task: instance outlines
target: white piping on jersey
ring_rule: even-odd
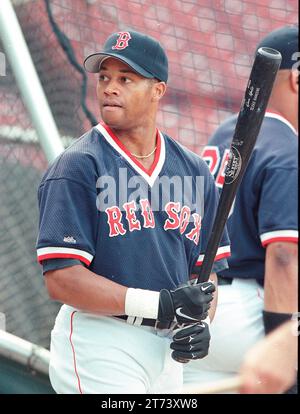
[[[264,243],[267,241],[274,239],[287,239],[288,242],[288,239],[298,239],[298,231],[296,230],[276,230],[278,231],[273,231],[261,234],[260,237],[262,243]]]
[[[85,259],[90,263],[93,259],[93,255],[90,254],[85,251],[77,249],[72,248],[58,247],[47,247],[43,248],[37,249],[37,254],[39,261],[44,256],[53,255],[58,254],[58,259],[60,255],[62,258],[64,254],[69,255],[79,256]]]
[[[288,126],[297,136],[298,134],[296,130],[290,122],[285,118],[281,115],[272,112],[268,112],[268,110],[265,114],[265,117],[274,118],[282,122]]]
[[[225,257],[229,256],[231,252],[230,247],[228,244],[227,246],[223,246],[218,248],[214,261],[215,259],[215,261],[223,257]],[[197,260],[197,263],[202,263],[204,259],[204,254],[203,254],[199,256]]]
[[[129,156],[129,155],[124,152],[101,124],[97,124],[96,127],[100,133],[104,136],[108,143],[123,156],[126,160],[136,171],[140,175],[146,180],[148,184],[152,187],[155,181],[162,169],[165,159],[165,143],[163,135],[160,131],[158,131],[160,135],[161,145],[160,153],[158,162],[154,170],[150,176],[137,165]]]

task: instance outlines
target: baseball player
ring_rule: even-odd
[[[228,220],[228,230],[231,242],[232,255],[228,261],[229,268],[218,272],[218,305],[211,331],[212,340],[208,357],[201,361],[187,364],[184,374],[184,383],[199,383],[227,377],[238,371],[246,351],[261,338],[283,322],[290,319],[293,312],[297,312],[297,260],[298,224],[297,220],[298,132],[298,72],[295,68],[298,51],[298,27],[288,26],[276,30],[266,36],[257,47],[269,47],[279,50],[282,55],[282,60],[259,136],[236,197],[233,209]],[[233,116],[223,123],[212,137],[208,146],[204,149],[203,156],[207,161],[218,185],[221,189],[224,181],[224,170],[237,118]]]
[[[57,393],[145,393],[166,392],[180,388],[182,381],[182,363],[207,356],[210,338],[208,312],[212,318],[215,285],[211,282],[195,285],[188,283],[190,276],[199,271],[218,202],[218,190],[205,162],[156,128],[156,116],[159,102],[165,93],[168,76],[168,63],[165,51],[156,40],[142,33],[127,31],[112,34],[107,40],[102,51],[88,56],[84,63],[86,71],[98,74],[97,89],[101,121],[59,156],[44,175],[38,191],[40,218],[37,252],[50,296],[63,304],[57,317],[51,336],[50,380]],[[226,258],[230,253],[228,237],[225,231],[216,256],[215,271],[227,268]]]

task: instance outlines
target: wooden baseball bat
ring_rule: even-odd
[[[234,377],[216,381],[202,385],[196,386],[195,385],[191,386],[185,386],[179,394],[212,394],[233,393],[238,393],[239,390],[242,384],[241,378],[238,376],[234,376]]]
[[[253,150],[264,116],[273,85],[282,60],[281,55],[278,51],[270,48],[263,47],[258,49],[256,54],[240,111],[238,117],[234,134],[232,141],[228,162],[225,172],[225,179],[221,194],[212,230],[205,253],[203,263],[199,270],[198,283],[203,282],[208,280],[229,213],[235,196]]]

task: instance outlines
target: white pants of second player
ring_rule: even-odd
[[[182,388],[182,364],[178,363],[171,358],[170,341],[170,331],[156,331],[153,327],[128,325],[125,321],[111,317],[103,317],[79,311],[64,304],[59,311],[51,337],[51,353],[49,373],[51,384],[57,393],[70,394],[76,393],[89,394],[123,394],[170,393]]]
[[[262,317],[262,313],[264,305],[264,292],[262,287],[253,279],[244,280],[242,279],[234,279],[231,285],[221,285],[218,289],[218,303],[215,317],[210,326],[211,339],[209,353],[207,357],[201,360],[194,361],[184,366],[184,384],[189,385],[200,385],[231,377],[237,373],[240,367],[246,352],[259,340],[264,336],[264,330]]]

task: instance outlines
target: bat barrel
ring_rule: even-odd
[[[278,60],[281,64],[282,57],[280,53],[280,52],[275,49],[267,47],[262,47],[258,49],[257,53],[268,58]]]
[[[274,82],[281,63],[282,58],[280,52],[274,49],[266,47],[261,47],[257,51],[237,120],[236,126],[231,145],[229,157],[225,172],[224,185],[222,189],[214,223],[198,278],[198,282],[202,282],[208,280],[229,213],[240,182],[242,178],[251,155],[262,123]]]

